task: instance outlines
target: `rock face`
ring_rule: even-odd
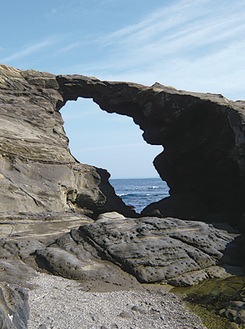
[[[117,217],[113,217],[108,214],[102,214],[96,222],[81,227],[80,230],[85,236],[89,237],[91,243],[99,250],[103,251],[108,259],[117,264],[125,270],[133,275],[141,282],[151,283],[158,282],[166,282],[170,284],[183,286],[196,284],[208,278],[222,277],[228,275],[224,269],[228,265],[231,274],[233,265],[239,265],[239,260],[234,249],[239,248],[236,244],[235,237],[238,235],[230,233],[226,230],[219,230],[212,226],[201,222],[185,221],[174,218],[166,218],[162,219],[151,217],[143,217],[135,220]],[[216,265],[223,266],[222,268]]]
[[[55,212],[73,211],[92,214],[119,208],[122,213],[134,215],[115,194],[113,189],[108,182],[109,175],[106,171],[87,165],[78,163],[70,153],[68,146],[68,140],[63,129],[63,120],[58,110],[64,102],[62,96],[59,92],[59,85],[54,75],[32,71],[23,71],[0,65],[0,113],[1,125],[0,148],[0,212],[17,212],[34,213],[50,211]],[[104,194],[100,188],[100,184],[107,185],[107,189],[103,188]],[[110,193],[114,202],[109,202],[110,196],[104,193]]]
[[[49,232],[52,222],[47,221],[37,222],[40,228],[36,230],[36,234],[19,230],[18,234],[2,237],[0,244],[0,280],[10,284],[21,283],[33,274],[33,270],[27,268],[30,264],[34,268],[40,267],[53,274],[72,279],[78,280],[86,284],[100,281],[101,286],[105,286],[109,283],[115,286],[124,287],[125,283],[134,285],[134,276],[139,282],[148,283],[166,283],[178,286],[194,285],[208,278],[223,278],[240,271],[244,254],[242,250],[243,240],[238,239],[239,234],[228,226],[217,228],[210,224],[196,221],[189,221],[172,218],[143,217],[135,219],[127,218],[115,212],[101,214],[95,222],[85,216],[80,221],[80,225],[69,230],[67,225],[67,233],[60,229],[58,237],[54,232],[48,236],[45,232],[45,226]],[[125,277],[123,271],[133,275],[133,277]]]

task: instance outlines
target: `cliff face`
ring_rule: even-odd
[[[68,140],[63,129],[63,120],[58,110],[64,102],[62,96],[59,92],[59,85],[54,75],[33,71],[22,71],[2,65],[0,65],[0,111],[1,125],[0,148],[0,212],[58,212],[73,211],[91,214],[103,211],[113,210],[118,207],[125,213],[132,214],[120,199],[116,197],[108,182],[109,174],[104,170],[87,165],[78,163],[70,153],[68,146]],[[103,193],[103,185],[108,185],[106,191],[110,196]]]
[[[167,181],[170,188],[170,197],[156,204],[151,205],[144,210],[145,215],[157,208],[162,216],[174,216],[179,218],[233,221],[244,213],[245,136],[244,131],[244,102],[231,102],[220,95],[191,93],[164,86],[157,83],[151,87],[130,83],[101,81],[97,79],[79,75],[56,75],[34,71],[22,71],[1,65],[0,72],[1,106],[0,110],[1,122],[1,166],[0,181],[1,187],[0,206],[1,211],[66,211],[70,210],[99,212],[113,210],[124,212],[129,211],[116,197],[107,181],[109,176],[107,172],[90,166],[77,163],[68,150],[68,141],[63,130],[63,121],[59,111],[68,100],[75,100],[79,97],[91,98],[105,111],[130,116],[143,131],[143,137],[148,144],[163,145],[164,150],[153,162],[162,179]]]

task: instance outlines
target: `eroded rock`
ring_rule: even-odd
[[[109,174],[104,170],[103,175],[101,170],[91,166],[78,163],[71,154],[68,145],[68,140],[63,128],[63,120],[59,111],[60,107],[64,103],[63,98],[59,91],[59,86],[55,75],[31,70],[23,71],[0,64],[0,118],[1,122],[0,147],[0,212],[18,212],[32,213],[51,212],[76,212],[89,214],[92,216],[103,211],[116,210],[115,202],[120,207],[120,211],[133,215],[133,211],[124,204],[121,199],[117,198],[112,187],[108,183]],[[108,202],[111,194],[114,202]],[[102,183],[103,191],[99,188]]]
[[[243,222],[245,186],[244,181],[245,166],[244,101],[229,101],[221,95],[196,93],[177,90],[157,83],[150,87],[128,82],[110,82],[80,75],[57,75],[31,70],[23,71],[1,65],[0,70],[1,131],[0,170],[1,201],[0,210],[7,211],[72,211],[96,214],[107,211],[119,211],[127,216],[136,215],[116,197],[114,191],[108,184],[109,174],[90,166],[79,164],[72,156],[68,148],[68,140],[63,129],[63,121],[59,111],[68,100],[75,100],[79,97],[91,98],[105,111],[130,116],[143,131],[143,136],[147,143],[164,146],[164,150],[153,162],[161,178],[166,180],[170,188],[170,198],[147,208],[142,214],[147,215],[157,211],[164,217],[168,216],[209,221],[225,221],[244,228]]]
[[[133,83],[101,81],[97,79],[78,75],[64,75],[56,77],[59,84],[59,91],[63,97],[64,101],[77,99],[79,97],[92,98],[103,110],[133,117],[134,122],[143,130],[143,137],[147,143],[164,146],[164,150],[153,162],[161,178],[167,182],[170,189],[170,199],[146,208],[143,214],[147,215],[155,209],[159,210],[163,217],[169,216],[185,219],[195,219],[213,221],[225,221],[237,225],[241,216],[244,212],[244,201],[245,189],[244,184],[245,162],[245,150],[244,118],[245,101],[232,102],[228,100],[221,95],[196,93],[178,90],[157,83],[150,87]]]
[[[145,217],[137,219],[123,218],[113,218],[106,214],[100,215],[100,219],[93,223],[88,225],[82,226],[80,230],[98,250],[104,252],[106,258],[119,265],[126,271],[133,274],[140,282],[166,282],[175,285],[191,285],[196,284],[208,278],[221,277],[228,276],[232,271],[232,266],[239,266],[239,259],[234,258],[236,246],[236,238],[239,234],[230,233],[226,230],[221,230],[202,222],[185,221],[174,218],[167,218],[161,219],[153,217]],[[229,270],[217,266],[227,263],[232,265]]]

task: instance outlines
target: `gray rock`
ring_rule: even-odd
[[[106,211],[117,211],[131,217],[137,215],[117,197],[108,181],[109,174],[104,170],[87,165],[79,164],[72,156],[68,147],[68,139],[64,132],[60,110],[68,100],[75,100],[79,97],[91,98],[104,110],[130,116],[143,131],[143,137],[148,144],[162,145],[165,150],[154,159],[154,165],[162,179],[167,181],[170,188],[170,197],[147,207],[143,213],[161,217],[175,217],[186,219],[230,222],[244,230],[244,212],[245,169],[244,150],[245,141],[244,126],[244,101],[233,102],[218,94],[206,94],[182,91],[156,83],[150,87],[133,83],[101,81],[95,78],[78,75],[57,75],[31,70],[23,71],[1,64],[0,69],[1,128],[0,173],[0,210],[21,212],[70,211],[85,213],[95,216]]]
[[[80,163],[72,156],[68,147],[68,140],[63,127],[63,120],[59,111],[64,101],[55,75],[39,72],[33,70],[23,71],[0,64],[0,98],[1,102],[0,115],[1,120],[0,153],[0,212],[29,212],[36,213],[48,211],[57,212],[73,211],[92,215],[101,211],[116,210],[116,206],[129,215],[136,214],[118,198],[108,181],[110,175],[104,170]]]
[[[52,273],[63,277],[78,280],[83,283],[85,287],[99,291],[105,291],[113,288],[114,290],[136,288],[141,289],[136,279],[124,272],[117,266],[110,262],[106,261],[102,255],[101,251],[97,250],[79,230],[73,229],[71,232],[64,235],[59,238],[53,243],[42,249],[36,250],[36,261],[39,267],[43,268]]]
[[[27,291],[17,286],[11,286],[7,284],[0,283],[0,327],[4,329],[27,329],[27,322],[29,315],[29,309],[27,301],[28,297]]]
[[[233,102],[218,94],[188,92],[161,85],[157,83],[150,87],[132,83],[102,81],[94,78],[77,75],[59,75],[57,79],[59,90],[65,100],[75,100],[79,97],[91,98],[104,110],[110,113],[116,113],[126,115],[133,118],[134,122],[143,130],[143,137],[147,143],[164,146],[164,151],[155,158],[154,165],[161,178],[167,182],[170,188],[170,198],[149,207],[144,211],[144,215],[160,210],[157,216],[216,221],[226,221],[237,225],[241,216],[245,211],[244,194],[245,186],[244,182],[245,164],[244,156],[245,134],[244,116],[245,101]]]
[[[145,217],[137,219],[122,218],[113,219],[114,216],[104,215],[97,221],[91,224],[83,226],[79,229],[83,234],[88,236],[97,249],[103,251],[106,257],[113,262],[119,265],[125,270],[132,274],[141,282],[166,282],[176,285],[191,285],[196,284],[208,278],[215,277],[225,277],[229,275],[225,269],[220,267],[228,246],[236,245],[235,240],[236,235],[228,233],[227,231],[217,229],[212,225],[206,224],[202,222],[184,221],[179,219],[169,218],[162,219],[151,217]]]
[[[26,282],[32,277],[35,276],[35,270],[31,267],[24,263],[20,260],[15,258],[16,259],[1,259],[0,257],[0,282],[4,282],[11,285],[16,284],[22,286],[28,286]]]

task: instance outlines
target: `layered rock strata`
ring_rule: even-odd
[[[13,329],[17,328],[19,329],[23,329],[27,328],[27,323],[29,315],[29,307],[27,302],[28,298],[27,290],[21,288],[14,285],[11,286],[5,283],[0,283],[0,327],[4,329]]]
[[[134,215],[134,212],[124,205],[121,199],[117,198],[112,187],[108,183],[109,174],[104,170],[87,165],[78,163],[70,153],[68,146],[68,139],[64,132],[62,117],[58,110],[64,102],[59,90],[59,85],[55,75],[33,71],[23,71],[0,65],[0,117],[1,123],[0,146],[0,212],[23,212],[28,213],[51,212],[61,212],[70,211],[91,214],[91,215],[110,210],[118,210],[129,215]]]

